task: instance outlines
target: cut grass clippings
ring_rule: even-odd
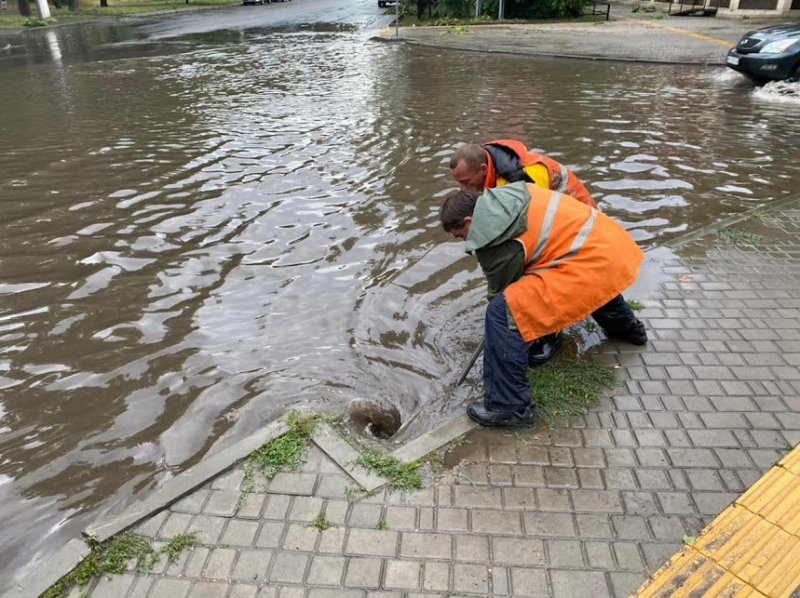
[[[422,488],[422,480],[419,472],[420,462],[414,461],[405,464],[392,456],[372,451],[368,451],[361,454],[356,461],[357,464],[389,480],[390,486],[395,489],[410,490]]]
[[[757,234],[751,233],[734,228],[728,227],[719,230],[717,234],[722,243],[726,245],[731,245],[740,247],[747,246],[756,247],[763,244],[766,239],[762,236]]]
[[[176,562],[182,553],[197,543],[194,534],[180,534],[171,540],[160,551],[154,548],[150,538],[131,532],[127,532],[101,543],[87,539],[91,549],[91,553],[69,573],[42,594],[42,598],[59,598],[67,595],[74,586],[83,587],[96,578],[106,575],[123,573],[127,568],[129,562],[133,561],[137,570],[144,572],[149,572],[164,554],[170,564]]]
[[[599,398],[602,393],[612,390],[616,385],[616,376],[613,368],[574,357],[562,357],[538,367],[529,369],[527,375],[531,385],[533,402],[537,417],[549,427],[553,427],[559,418],[582,415],[599,403]]]

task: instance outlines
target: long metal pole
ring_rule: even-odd
[[[397,0],[395,4],[396,9],[395,12],[395,33],[396,37],[399,37],[399,12],[400,0]]]
[[[478,346],[475,350],[471,356],[469,361],[462,371],[456,383],[456,387],[463,383],[471,369],[484,349],[485,345],[485,337],[481,339],[481,340]]]

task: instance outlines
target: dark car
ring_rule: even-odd
[[[747,33],[727,55],[726,65],[758,82],[773,80],[781,80],[800,77],[800,23],[770,26]]]

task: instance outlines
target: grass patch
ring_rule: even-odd
[[[307,526],[316,528],[317,530],[321,532],[332,527],[332,523],[326,519],[324,513],[320,512],[319,515]]]
[[[528,378],[531,385],[533,402],[536,408],[536,414],[548,427],[552,427],[560,417],[583,415],[590,408],[597,405],[601,394],[614,388],[617,382],[614,369],[585,360],[572,357],[555,358],[547,364],[528,370]]]
[[[60,9],[50,6],[51,18],[47,24],[55,22],[62,23],[68,23],[94,20],[99,17],[120,17],[170,11],[179,11],[194,10],[201,7],[235,5],[241,4],[241,0],[190,0],[189,4],[182,0],[109,0],[110,7],[101,7],[99,0],[93,0],[81,4],[76,10],[70,10],[65,6]],[[28,26],[25,21],[40,21],[36,16],[24,17],[18,13],[15,0],[9,0],[9,8],[6,14],[0,15],[0,28],[16,28]],[[35,6],[32,2],[31,8],[35,16]]]
[[[104,542],[88,541],[92,551],[77,567],[42,594],[42,598],[59,598],[66,595],[75,586],[84,587],[94,579],[106,575],[124,573],[130,561],[134,562],[137,570],[148,573],[164,554],[170,564],[176,562],[184,551],[197,543],[194,534],[181,534],[175,537],[160,551],[154,548],[150,538],[131,532],[127,532]]]
[[[740,246],[738,247],[747,246],[756,247],[764,243],[765,239],[763,236],[757,234],[751,233],[734,228],[728,227],[718,230],[718,236],[723,244],[727,245]]]
[[[287,422],[290,428],[287,433],[267,443],[249,455],[243,465],[245,474],[244,492],[252,491],[256,470],[268,480],[274,478],[277,473],[284,469],[296,470],[305,462],[308,442],[313,435],[317,419],[314,415],[302,416],[292,411],[287,418]]]
[[[236,508],[237,513],[246,500],[246,495],[254,490],[255,484],[255,475],[258,471],[266,480],[271,480],[279,472],[284,469],[295,470],[302,466],[306,460],[308,443],[312,436],[319,416],[313,414],[309,415],[301,415],[295,412],[290,412],[287,417],[289,431],[252,452],[243,463],[244,477],[241,494]]]
[[[180,557],[184,552],[197,544],[197,540],[194,533],[183,533],[177,535],[173,538],[162,548],[160,552],[165,555],[169,564],[173,564],[177,562]]]
[[[376,524],[376,529],[379,530],[384,530],[388,529],[388,525],[384,516],[381,516]]]
[[[420,464],[416,461],[402,463],[392,456],[372,451],[368,451],[361,454],[356,461],[357,464],[389,480],[391,487],[395,489],[408,490],[422,488],[422,480],[419,471]]]

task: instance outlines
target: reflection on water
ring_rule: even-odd
[[[39,39],[46,62],[16,51],[0,61],[0,138],[1,232],[0,390],[0,543],[0,582],[75,535],[93,513],[130,500],[219,446],[230,443],[300,403],[339,414],[355,399],[401,414],[401,439],[415,436],[462,409],[470,388],[453,391],[454,379],[481,334],[482,283],[475,262],[438,230],[438,198],[452,186],[445,175],[448,156],[462,142],[513,136],[575,167],[602,205],[647,248],[734,212],[790,194],[798,165],[787,150],[800,132],[797,105],[764,103],[746,90],[688,68],[583,63],[455,53],[365,42],[362,32],[338,25],[213,34],[154,44],[133,42],[135,31],[86,29],[95,39],[84,41],[76,31]]]

